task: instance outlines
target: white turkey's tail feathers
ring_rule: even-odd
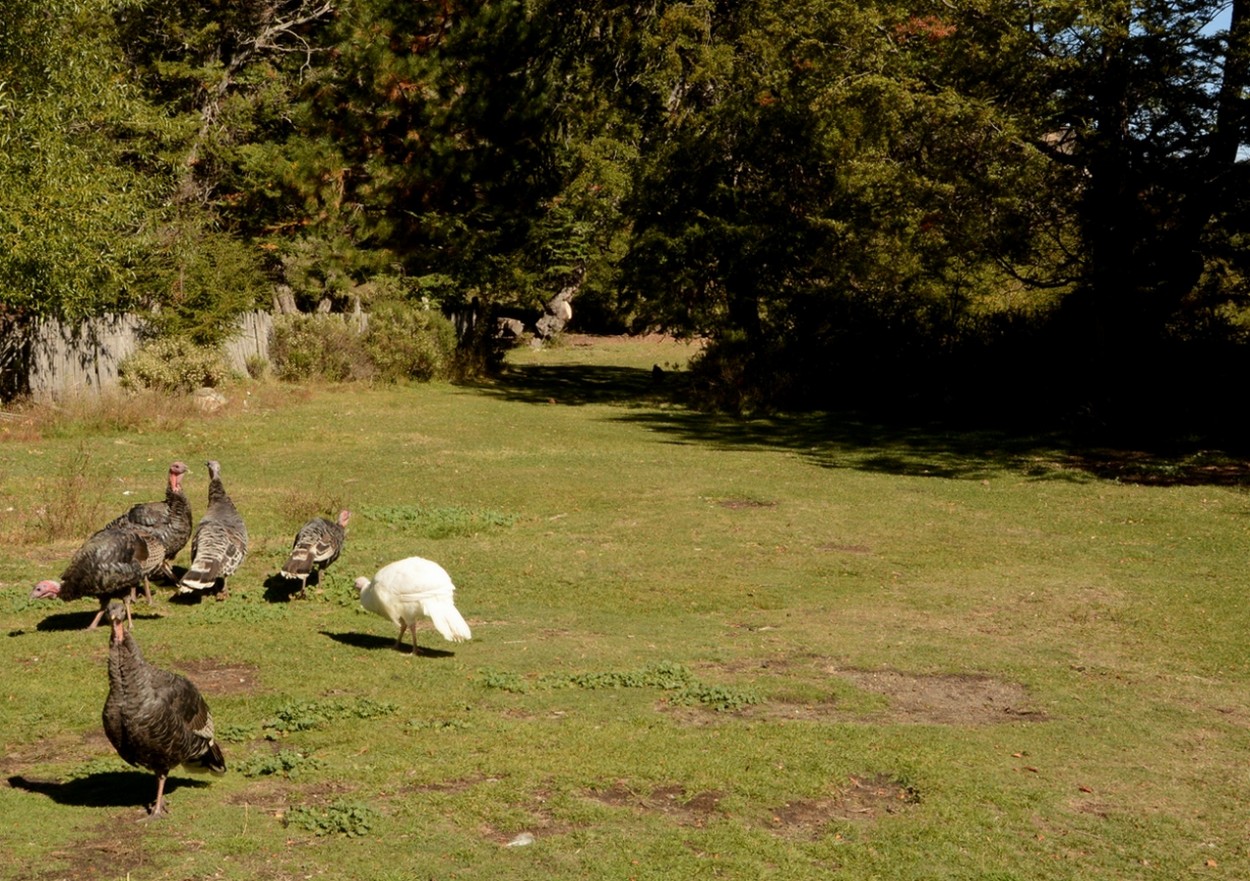
[[[471,632],[467,623],[454,605],[450,597],[437,597],[424,600],[422,604],[424,613],[428,616],[435,628],[448,641],[459,642],[471,639]]]
[[[406,628],[412,628],[415,646],[416,626],[421,616],[426,616],[447,641],[458,642],[471,639],[471,630],[453,603],[455,588],[448,573],[438,564],[420,557],[411,557],[383,566],[372,579],[361,577],[355,581],[362,607],[401,626],[400,641]]]

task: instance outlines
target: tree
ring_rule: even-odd
[[[717,370],[730,377],[729,402],[738,406],[829,401],[829,391],[854,396],[854,388],[835,379],[854,371],[865,398],[887,387],[923,389],[932,373],[923,362],[939,355],[978,295],[1012,282],[1043,261],[1033,222],[1042,212],[1031,184],[1046,172],[1040,154],[1023,144],[1019,123],[990,96],[956,88],[966,52],[977,44],[942,16],[917,16],[910,9],[797,1],[784,3],[672,4],[661,18],[644,74],[652,87],[654,129],[648,132],[633,212],[636,235],[628,261],[631,288],[651,320],[670,329],[712,336]]]
[[[1033,27],[1037,55],[1050,95],[1049,130],[1066,133],[1066,147],[1050,149],[1054,162],[1078,169],[1081,183],[1075,191],[1084,255],[1080,288],[1069,304],[1073,322],[1082,324],[1083,364],[1094,386],[1094,397],[1130,408],[1188,385],[1189,395],[1205,386],[1201,377],[1185,376],[1185,363],[1197,350],[1183,345],[1185,337],[1245,291],[1213,274],[1230,265],[1245,265],[1245,252],[1230,241],[1243,231],[1230,221],[1246,198],[1246,170],[1238,155],[1246,135],[1245,99],[1250,32],[1247,3],[1177,2],[1112,2],[1043,4]],[[1232,13],[1227,31],[1214,26],[1222,9]]]
[[[130,158],[141,149],[132,127],[154,121],[126,84],[120,57],[110,50],[114,37],[107,14],[112,2],[31,2],[16,0],[7,4],[0,30],[0,309],[12,316],[48,316],[67,319],[130,308],[137,300],[130,283],[153,229],[158,186],[134,168]]]

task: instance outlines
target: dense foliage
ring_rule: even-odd
[[[19,0],[0,23],[0,303],[5,315],[77,316],[122,308],[155,308],[161,332],[211,344],[234,315],[285,292],[301,311],[369,309],[380,279],[401,279],[407,296],[454,314],[473,310],[487,322],[497,309],[537,311],[558,292],[574,295],[579,325],[591,331],[654,328],[711,340],[698,376],[704,401],[743,410],[790,404],[965,408],[1089,414],[1118,423],[1174,399],[1173,415],[1204,422],[1224,411],[1215,379],[1246,364],[1245,271],[1247,0],[1229,3],[1108,0],[973,1],[965,4],[786,0],[400,2],[396,0],[87,0],[36,4]]]

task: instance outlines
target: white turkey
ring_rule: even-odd
[[[395,647],[402,648],[405,631],[411,628],[414,656],[417,652],[416,625],[421,616],[426,616],[446,640],[456,642],[471,639],[471,630],[453,603],[454,585],[448,573],[438,564],[420,557],[411,557],[388,564],[380,569],[371,580],[364,577],[357,578],[355,584],[363,608],[390,620],[400,628]]]
[[[129,598],[162,563],[166,552],[156,532],[134,525],[127,527],[107,528],[97,531],[74,553],[59,581],[45,580],[38,583],[29,595],[32,600],[55,597],[67,602],[82,598],[97,598],[101,609],[86,629],[96,628],[112,599],[126,599],[125,610],[129,614]]]
[[[213,459],[206,463],[209,473],[208,508],[196,528],[192,540],[192,563],[178,583],[178,592],[182,594],[212,589],[220,579],[222,587],[218,598],[226,596],[228,577],[235,572],[244,560],[248,549],[248,533],[243,520],[226,492],[220,476],[220,464]]]
[[[194,684],[182,676],[155,667],[147,663],[126,623],[126,615],[121,603],[114,600],[107,609],[112,627],[108,664],[109,690],[102,712],[105,733],[118,754],[129,764],[150,770],[158,776],[156,799],[149,811],[150,819],[167,814],[164,791],[169,772],[180,765],[192,772],[225,773],[226,765],[221,749],[215,742],[213,720],[207,704]]]
[[[297,532],[290,555],[280,571],[283,578],[300,580],[300,588],[296,596],[304,597],[308,578],[316,572],[319,581],[319,573],[337,560],[345,542],[347,525],[350,518],[350,510],[342,509],[335,522],[320,517],[310,520]]]
[[[174,582],[172,562],[188,541],[192,528],[192,514],[189,501],[181,485],[182,477],[189,472],[187,467],[182,461],[175,461],[169,467],[165,500],[137,504],[108,524],[104,529],[118,529],[130,526],[140,526],[152,530],[159,538],[165,547],[164,558],[157,573]],[[146,600],[151,603],[150,587],[146,579],[143,586]]]

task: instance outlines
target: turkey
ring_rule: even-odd
[[[108,664],[109,690],[102,713],[103,726],[110,743],[126,763],[148,769],[158,776],[156,799],[149,811],[150,819],[167,815],[163,791],[170,770],[180,765],[193,772],[225,773],[226,765],[221,749],[215,742],[213,720],[207,704],[194,684],[182,676],[153,667],[144,660],[138,645],[126,624],[126,615],[121,603],[113,600],[107,609],[112,627]]]
[[[57,597],[66,602],[91,596],[99,600],[100,610],[86,629],[95,629],[112,599],[125,598],[125,611],[129,615],[129,598],[164,561],[165,549],[156,533],[143,527],[132,526],[101,529],[91,536],[74,554],[59,581],[46,580],[38,583],[29,595],[31,599]]]
[[[350,510],[340,510],[336,523],[323,518],[314,518],[300,528],[295,538],[290,555],[280,572],[283,578],[300,580],[300,587],[297,596],[303,597],[308,579],[314,572],[318,574],[336,561],[341,553],[346,536],[346,529],[350,516]]]
[[[355,585],[364,608],[390,620],[400,627],[396,648],[402,647],[405,630],[412,629],[413,654],[417,654],[416,625],[421,614],[429,617],[434,626],[446,640],[456,642],[471,639],[471,631],[453,603],[454,586],[448,573],[436,563],[419,557],[411,557],[383,566],[371,580],[364,577],[356,578]]]
[[[172,561],[185,545],[191,534],[192,524],[192,514],[189,502],[181,486],[182,477],[189,471],[182,461],[175,461],[169,467],[166,493],[164,501],[154,501],[137,504],[108,524],[104,529],[118,529],[132,525],[148,528],[158,536],[165,547],[164,558],[158,571],[159,575],[175,582],[172,567]],[[151,603],[150,587],[146,579],[143,586],[146,600]]]
[[[211,589],[219,579],[223,585],[218,598],[226,596],[228,578],[242,563],[248,550],[248,536],[245,524],[225,490],[220,477],[220,464],[213,460],[206,463],[210,477],[208,496],[208,508],[196,528],[192,540],[192,563],[178,583],[178,593],[183,594]]]

